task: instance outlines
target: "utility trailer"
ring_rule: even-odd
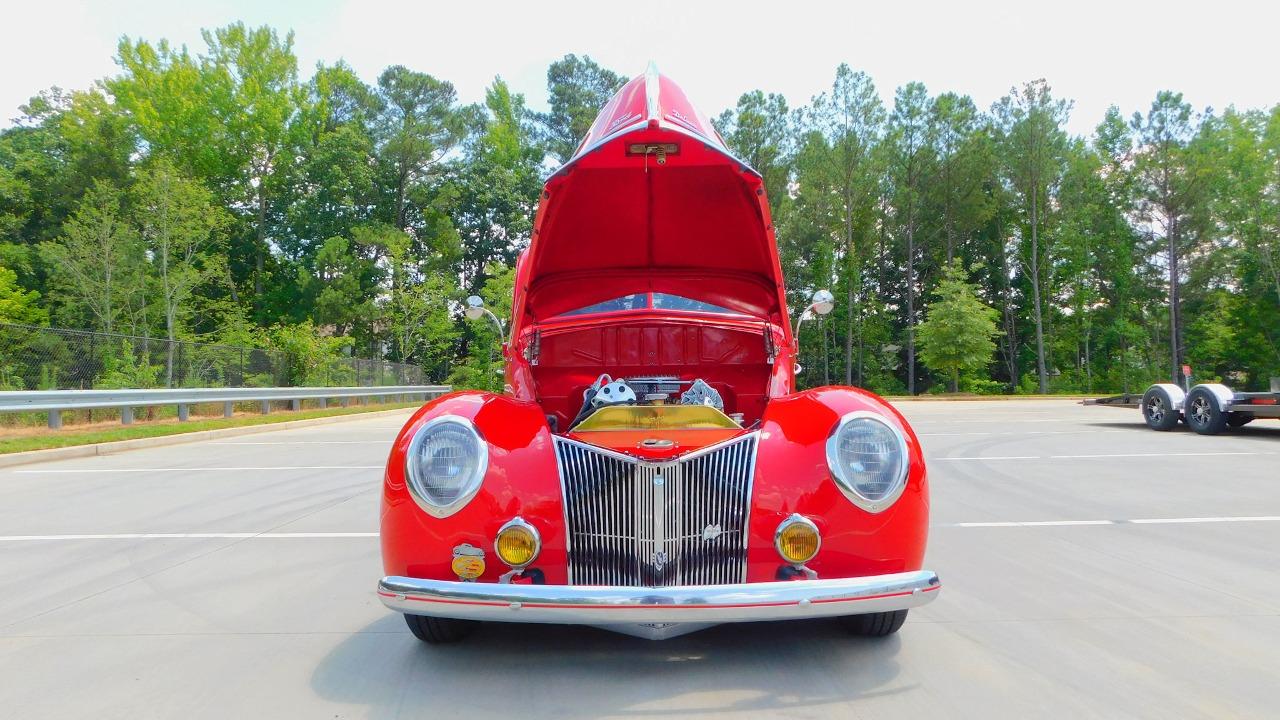
[[[1112,407],[1139,408],[1147,425],[1154,430],[1166,431],[1175,427],[1180,419],[1199,434],[1211,435],[1220,433],[1229,428],[1240,427],[1259,418],[1280,418],[1280,378],[1271,378],[1269,392],[1234,392],[1225,385],[1214,383],[1199,384],[1186,391],[1176,384],[1162,383],[1152,385],[1141,395],[1129,393],[1102,398],[1084,400],[1082,404]]]

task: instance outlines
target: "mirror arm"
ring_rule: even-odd
[[[797,350],[799,346],[799,332],[804,321],[808,319],[812,318],[814,305],[810,305],[798,316],[793,333],[793,337]]]
[[[487,309],[482,307],[481,309],[488,318],[493,322],[497,329],[500,337],[505,336],[505,329],[504,324],[501,319],[497,317],[494,313]]]

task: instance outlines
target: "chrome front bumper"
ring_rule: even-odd
[[[385,577],[378,583],[378,594],[387,608],[409,614],[487,621],[615,626],[619,624],[663,625],[696,623],[698,627],[721,623],[799,619],[891,611],[921,606],[933,600],[941,586],[934,571],[918,571],[865,577],[696,586],[642,587],[523,585],[430,580],[393,576]]]

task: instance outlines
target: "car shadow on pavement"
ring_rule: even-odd
[[[572,718],[737,713],[772,715],[913,690],[914,684],[898,684],[900,636],[872,639],[851,636],[834,620],[820,620],[722,625],[665,641],[645,640],[588,627],[487,623],[469,639],[454,645],[430,646],[414,639],[399,616],[390,615],[345,638],[320,663],[310,678],[313,691],[328,701],[367,707],[370,718],[456,715],[460,717],[504,716]]]

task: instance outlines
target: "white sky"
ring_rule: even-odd
[[[202,52],[199,30],[237,20],[295,30],[301,74],[307,78],[317,62],[345,59],[369,82],[387,65],[399,63],[453,82],[464,102],[478,101],[495,75],[501,75],[537,109],[545,108],[545,69],[550,62],[570,52],[587,55],[627,76],[641,73],[650,59],[681,85],[703,112],[711,116],[732,105],[742,92],[756,88],[784,94],[795,108],[828,86],[840,61],[870,74],[888,103],[895,87],[913,79],[923,81],[932,93],[955,91],[969,94],[984,109],[1016,83],[1045,76],[1058,95],[1075,101],[1069,129],[1088,134],[1111,103],[1128,114],[1148,106],[1158,89],[1179,89],[1195,107],[1269,107],[1280,101],[1278,34],[1280,4],[1226,0],[1212,2],[1097,0],[954,2],[848,2],[654,0],[626,3],[544,2],[272,0],[70,2],[62,0],[4,0],[0,15],[0,127],[7,126],[30,95],[52,85],[78,90],[117,70],[112,59],[120,35],[172,41]]]

